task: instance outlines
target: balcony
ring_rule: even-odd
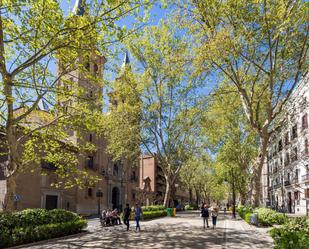
[[[280,183],[276,184],[272,187],[275,189],[280,188],[282,184]]]
[[[302,177],[302,181],[305,182],[309,182],[309,174],[304,175]]]

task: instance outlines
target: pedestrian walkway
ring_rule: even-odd
[[[64,239],[60,239],[30,247],[23,248],[44,249],[59,249],[68,248],[72,249],[79,248],[126,248],[131,249],[135,248],[142,249],[155,248],[174,249],[178,248],[197,249],[268,249],[273,248],[272,241],[265,228],[256,228],[247,224],[239,219],[233,221],[229,215],[220,214],[218,221],[217,228],[214,230],[210,228],[204,230],[202,227],[202,220],[197,212],[193,213],[184,213],[180,214],[175,218],[168,217],[154,220],[141,222],[141,227],[142,231],[139,233],[134,231],[134,222],[132,222],[131,231],[126,231],[125,226],[117,226],[105,228],[101,228],[95,220],[90,221],[90,233],[77,236],[73,238]]]

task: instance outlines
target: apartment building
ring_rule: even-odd
[[[151,198],[151,204],[163,204],[165,191],[166,186],[164,174],[157,159],[151,155],[143,154],[140,159],[140,166],[139,173],[140,177],[139,181],[140,189],[146,189],[153,194]],[[180,204],[188,203],[190,199],[190,194],[188,189],[186,189],[179,181],[174,184],[171,188],[171,201],[170,206],[176,206]],[[195,196],[191,193],[191,197],[195,200]],[[145,185],[149,184],[149,188],[145,187]]]
[[[268,196],[264,200],[268,206],[280,211],[302,215],[308,215],[309,209],[309,130],[308,126],[309,104],[309,86],[308,77],[305,77],[294,91],[289,102],[284,106],[284,113],[286,113],[282,118],[283,124],[280,130],[276,130],[271,137],[268,149],[267,161],[263,169],[264,177],[264,187],[263,192]]]

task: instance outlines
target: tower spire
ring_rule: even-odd
[[[83,16],[85,11],[84,6],[84,1],[86,0],[76,0],[72,11],[73,15],[79,16]]]
[[[123,62],[122,67],[124,67],[129,64],[130,64],[129,53],[128,55],[128,50],[126,50],[124,60],[123,58]]]

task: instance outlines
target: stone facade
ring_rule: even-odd
[[[263,172],[263,183],[264,201],[266,205],[281,211],[301,215],[308,215],[309,207],[309,130],[308,125],[309,103],[309,86],[308,77],[305,77],[294,91],[289,102],[285,106],[285,112],[287,115],[280,120],[284,120],[282,128],[274,133],[271,138],[269,144],[267,162],[264,167]]]
[[[96,134],[83,134],[82,142],[76,135],[77,131],[67,131],[70,135],[70,140],[74,143],[83,143],[83,141],[88,141],[95,145],[95,152],[84,156],[79,156],[79,164],[76,166],[87,171],[91,174],[100,177],[101,180],[94,186],[86,186],[82,189],[75,187],[68,189],[50,187],[52,183],[57,182],[57,177],[54,173],[55,169],[53,165],[43,162],[41,167],[36,167],[30,172],[21,172],[17,174],[14,180],[16,184],[16,193],[10,193],[11,197],[15,199],[15,210],[21,210],[27,208],[45,208],[49,209],[58,208],[62,208],[86,215],[98,213],[98,201],[102,210],[116,208],[121,209],[128,203],[133,204],[135,200],[135,193],[139,186],[138,179],[139,170],[135,169],[133,163],[126,160],[122,160],[115,162],[110,158],[106,151],[107,143],[106,139],[101,137],[97,137]],[[65,76],[64,79],[68,79],[75,82],[80,88],[84,89],[84,96],[94,103],[93,108],[97,108],[102,109],[101,103],[103,90],[100,84],[95,85],[84,77],[83,73],[76,70]],[[86,63],[89,72],[95,74],[99,78],[103,78],[103,70],[105,59],[96,55]],[[2,203],[6,190],[6,182],[4,178],[0,176],[0,203]],[[65,110],[69,112],[71,107],[74,106],[74,98],[64,103],[61,103]],[[103,196],[99,198],[95,197],[99,189],[103,192]],[[60,86],[64,86],[64,81],[59,81]],[[62,71],[58,67],[58,72]]]

